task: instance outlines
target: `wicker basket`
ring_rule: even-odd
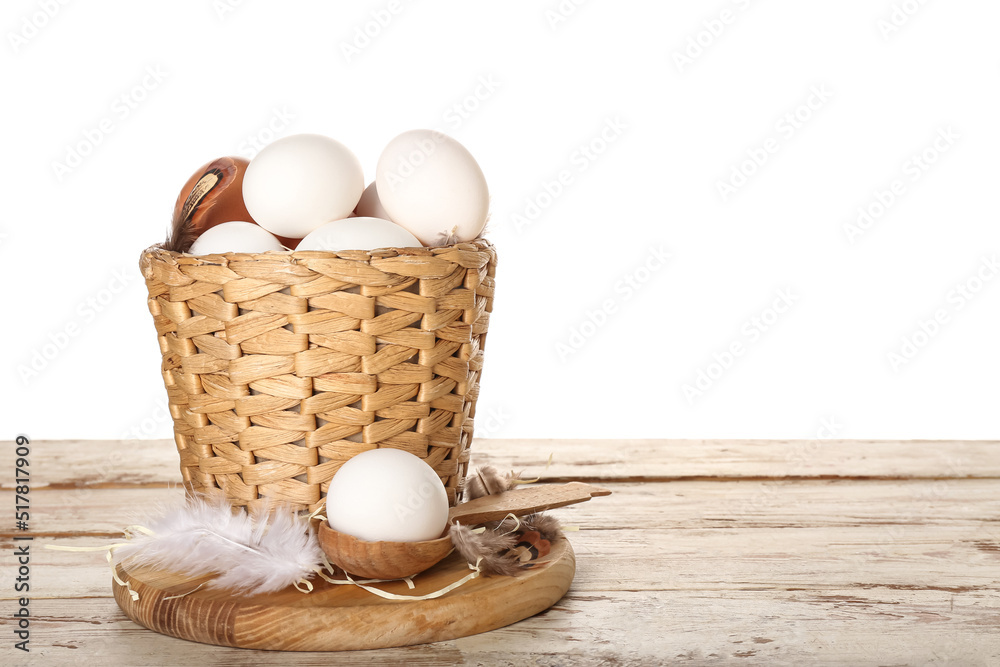
[[[234,505],[251,505],[266,496],[312,511],[322,503],[330,479],[344,462],[361,451],[379,447],[400,448],[422,457],[441,477],[453,506],[467,471],[484,343],[492,304],[496,253],[491,243],[483,240],[443,247],[364,251],[210,255],[197,257],[151,248],[143,252],[140,263],[163,358],[162,373],[168,396],[182,476],[189,493],[221,488]]]

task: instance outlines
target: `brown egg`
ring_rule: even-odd
[[[185,253],[197,237],[209,228],[225,222],[236,221],[255,222],[248,212],[243,200],[242,187],[244,175],[249,161],[241,157],[222,157],[202,166],[186,182],[175,203],[170,239],[163,245],[166,249]],[[291,239],[278,236],[279,242],[293,250],[301,239]]]

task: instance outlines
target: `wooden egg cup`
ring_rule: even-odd
[[[330,562],[351,574],[367,578],[389,580],[409,577],[424,571],[444,559],[453,549],[449,527],[442,537],[433,540],[409,542],[377,541],[366,541],[332,529],[327,520],[319,525],[318,538],[320,545]],[[510,515],[523,516],[588,500],[595,496],[609,495],[611,491],[579,482],[573,482],[561,485],[539,485],[478,498],[450,509],[448,524],[474,525],[502,519]]]

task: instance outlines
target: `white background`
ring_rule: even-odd
[[[304,131],[331,135],[354,149],[370,178],[382,146],[401,131],[421,126],[442,129],[458,139],[479,159],[492,190],[490,238],[498,248],[500,264],[476,433],[495,437],[774,437],[996,438],[1000,285],[988,263],[1000,249],[996,207],[1000,56],[998,3],[849,0],[835,3],[767,2],[412,2],[51,2],[5,1],[2,18],[3,147],[0,252],[4,293],[2,434],[49,438],[170,437],[156,341],[136,263],[142,248],[162,240],[178,189],[197,166],[224,154],[254,154],[253,143]],[[856,227],[859,207],[879,213],[866,228]],[[552,197],[545,191],[563,170],[568,184]],[[792,296],[783,313],[769,310],[782,291]],[[736,342],[742,353],[730,359],[723,353]]]

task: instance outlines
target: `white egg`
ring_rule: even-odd
[[[371,217],[353,217],[326,223],[303,238],[296,247],[296,251],[309,250],[372,250],[380,248],[403,247],[420,247],[421,243],[414,235],[400,226],[387,220]]]
[[[425,245],[432,246],[459,241],[469,241],[477,237],[485,226],[489,204],[489,192],[482,170],[467,149],[451,137],[431,130],[411,130],[396,137],[384,149],[378,161],[375,180],[378,196],[390,219],[409,230]]]
[[[334,530],[368,541],[386,541],[409,542],[435,539],[442,536],[447,525],[449,510],[447,493],[441,480],[431,467],[419,457],[402,450],[383,448],[363,452],[348,460],[335,474],[329,485],[326,498],[326,515],[330,525]]]
[[[373,180],[367,187],[362,194],[355,211],[358,216],[378,218],[389,220],[391,219],[379,200],[375,182]]]
[[[232,252],[259,253],[286,250],[275,236],[258,225],[243,221],[232,221],[218,224],[208,229],[196,238],[188,253],[194,255],[202,255]]]
[[[298,134],[279,139],[266,146],[251,160],[244,176],[243,185],[244,203],[253,220],[273,234],[293,238],[301,238],[326,222],[347,217],[357,205],[365,186],[360,161],[347,147],[332,138],[315,134]]]

